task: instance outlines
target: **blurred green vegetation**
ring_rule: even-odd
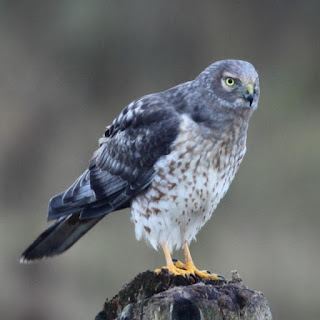
[[[190,1],[186,0],[86,1],[65,0],[61,1],[0,1],[0,96],[1,102],[0,133],[0,319],[91,319],[101,308],[105,297],[110,297],[138,272],[163,266],[163,252],[156,252],[144,243],[135,241],[133,225],[128,210],[111,214],[62,257],[30,265],[18,265],[19,254],[46,226],[47,203],[50,197],[66,188],[85,168],[104,129],[127,103],[140,96],[165,89],[193,78],[206,66],[219,59],[236,58],[252,61],[260,74],[261,96],[260,104],[250,123],[247,154],[231,188],[211,219],[199,234],[197,242],[191,245],[191,251],[198,266],[229,276],[229,270],[237,269],[249,287],[263,291],[270,303],[275,319],[318,319],[320,313],[319,300],[319,251],[320,111],[319,107],[320,57],[320,2],[315,0],[299,1]]]

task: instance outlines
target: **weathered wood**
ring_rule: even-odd
[[[244,286],[238,274],[234,273],[231,281],[202,280],[193,278],[187,279],[181,276],[173,276],[164,271],[159,276],[153,272],[147,271],[138,275],[129,283],[111,300],[105,302],[103,310],[96,316],[95,320],[127,320],[134,319],[149,320],[153,319],[162,320],[172,319],[173,320],[235,320],[241,319],[252,320],[272,320],[271,312],[267,301],[261,292],[251,290]]]

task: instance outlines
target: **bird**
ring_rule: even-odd
[[[111,212],[126,208],[131,208],[131,219],[134,225],[137,240],[145,239],[154,249],[162,248],[165,256],[166,264],[163,268],[155,270],[158,274],[164,269],[173,275],[196,276],[200,278],[221,279],[220,275],[196,268],[191,255],[189,246],[205,223],[210,219],[218,204],[227,191],[246,152],[246,142],[249,119],[257,107],[260,93],[258,73],[252,64],[242,60],[229,59],[215,62],[203,70],[195,79],[178,85],[164,91],[144,96],[128,104],[106,129],[99,141],[99,147],[89,162],[89,166],[69,188],[51,199],[48,206],[48,221],[55,220],[23,253],[20,260],[22,263],[62,254],[103,218]],[[172,251],[183,249],[185,263],[172,259]]]

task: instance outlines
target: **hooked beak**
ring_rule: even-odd
[[[251,106],[254,98],[254,89],[252,84],[247,84],[243,93],[244,98],[248,101],[250,102],[250,106]]]

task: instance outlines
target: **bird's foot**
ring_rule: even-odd
[[[209,271],[205,270],[199,271],[194,265],[190,265],[188,266],[185,264],[177,260],[173,260],[173,264],[171,265],[165,266],[161,269],[157,269],[155,270],[156,274],[160,274],[162,269],[167,270],[172,274],[176,276],[180,275],[186,278],[191,278],[195,280],[196,283],[200,280],[198,278],[204,279],[219,280],[226,280],[223,276],[209,272]]]
[[[186,270],[186,265],[179,260],[176,259],[172,259],[172,260],[174,264],[177,268]]]
[[[195,267],[193,263],[187,265],[178,260],[173,259],[174,266],[179,269],[183,270],[185,273],[185,274],[198,277],[203,279],[203,278],[207,279],[216,280],[225,280],[225,278],[221,275],[213,273],[207,270],[200,270]]]
[[[181,269],[177,267],[173,264],[168,266],[164,266],[160,269],[156,269],[155,272],[155,273],[159,275],[160,274],[162,270],[168,270],[168,272],[176,276],[180,275],[184,277],[188,277],[187,276],[186,270],[182,269]]]

